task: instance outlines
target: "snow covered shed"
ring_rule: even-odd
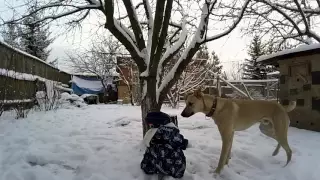
[[[289,114],[291,121],[290,125],[294,127],[320,132],[320,44],[313,44],[311,45],[302,45],[294,49],[286,50],[269,55],[261,56],[256,60],[262,63],[274,65],[279,69],[280,73],[279,84],[280,82],[280,91],[279,95],[280,103],[284,105],[288,104],[290,100],[296,100],[298,106]]]
[[[102,85],[102,80],[96,75],[88,73],[78,73],[72,75],[72,81],[71,79],[73,93],[79,95],[79,96],[91,94],[99,96],[99,100],[101,103],[105,102],[109,102],[116,101],[118,98],[117,87],[115,83],[115,82],[117,78],[116,76],[110,76],[109,78],[105,78]]]

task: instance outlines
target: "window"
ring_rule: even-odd
[[[313,72],[312,73],[312,84],[318,84],[316,85],[320,84],[320,71],[315,71]]]
[[[312,110],[315,110],[320,111],[320,99],[315,97],[313,97],[312,100]]]
[[[303,76],[306,76],[310,74],[309,72],[309,68],[307,63],[300,63],[302,64],[297,64],[289,66],[289,76],[294,77],[294,76],[298,76],[299,74]]]
[[[304,106],[304,99],[297,99],[297,106]]]

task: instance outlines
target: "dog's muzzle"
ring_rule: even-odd
[[[186,112],[184,109],[181,114],[182,117],[190,117],[195,114],[193,113],[195,112]]]

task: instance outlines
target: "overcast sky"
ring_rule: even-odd
[[[59,68],[69,71],[69,68],[67,67],[65,62],[66,56],[65,52],[76,49],[82,49],[87,46],[91,43],[92,37],[96,37],[98,28],[93,22],[96,17],[91,17],[90,19],[86,20],[81,29],[70,32],[65,32],[65,28],[52,25],[51,30],[56,38],[52,45],[49,47],[52,49],[51,53],[49,57],[49,61],[59,57]],[[219,57],[222,62],[225,71],[230,71],[233,64],[241,63],[246,56],[247,58],[247,45],[249,44],[252,37],[241,37],[239,27],[230,34],[224,37],[214,41],[207,44],[210,52],[214,50]],[[2,5],[6,2],[14,2],[12,1],[4,0],[0,0],[0,16],[4,17],[5,16],[12,16],[11,10]],[[99,33],[107,33],[107,30],[100,29]]]

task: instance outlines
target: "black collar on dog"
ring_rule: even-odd
[[[205,115],[208,117],[212,117],[216,109],[217,103],[217,98],[214,98],[214,100],[211,108],[208,114]]]

